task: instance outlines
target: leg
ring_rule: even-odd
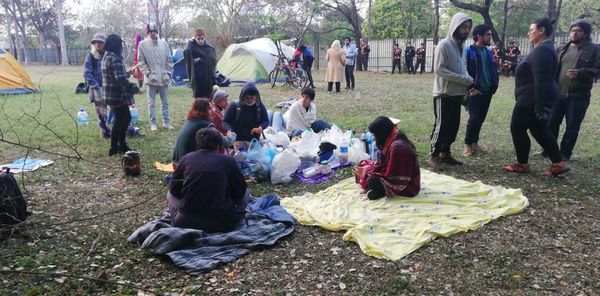
[[[330,92],[332,91],[333,86],[333,82],[328,82],[328,84],[327,91]]]
[[[561,153],[564,157],[568,159],[571,157],[573,149],[576,143],[582,122],[585,116],[588,107],[590,103],[590,96],[586,96],[582,97],[569,98],[569,102],[567,107],[566,118],[566,128],[560,145],[560,149]]]
[[[558,138],[559,130],[566,112],[567,98],[561,96],[555,103],[550,114],[548,121],[548,127],[550,132],[556,140]]]
[[[110,138],[111,132],[109,126],[108,128],[107,119],[107,107],[99,104],[94,108],[96,108],[96,112],[98,119],[98,126],[100,127],[102,134],[104,138]]]
[[[526,108],[515,106],[512,115],[510,128],[514,146],[518,162],[524,165],[528,163],[528,158],[530,150],[531,143],[527,131],[531,121],[535,115],[532,108]]]
[[[473,96],[469,101],[468,107],[469,111],[469,117],[465,137],[465,145],[470,145],[478,143],[480,131],[487,114],[491,100],[492,93],[484,93],[481,95]]]
[[[379,179],[376,177],[372,176],[367,178],[367,195],[370,200],[376,200],[385,197],[385,189],[383,185]]]
[[[124,136],[120,135],[125,132],[126,132],[128,123],[126,116],[130,113],[126,105],[119,106],[111,107],[115,115],[115,121],[112,128],[111,137],[111,148],[108,155],[116,154],[120,149],[123,146]]]
[[[332,126],[332,125],[325,121],[320,119],[318,119],[311,124],[311,128],[315,133],[319,133],[321,131],[326,129],[330,129]]]
[[[163,122],[163,126],[167,126],[166,127],[170,126],[169,110],[168,95],[168,86],[163,86],[159,88],[159,89],[161,101],[161,107]]]
[[[449,152],[451,144],[455,139],[458,128],[457,124],[460,120],[460,103],[452,101],[450,98],[434,97],[434,115],[435,119],[434,126],[431,136],[431,154],[435,156],[442,152]],[[458,113],[458,118],[451,118],[456,117],[456,113]]]
[[[149,120],[151,124],[155,126],[156,124],[155,104],[156,94],[158,92],[158,88],[156,86],[148,85],[147,86],[147,92],[148,106]]]
[[[355,81],[354,70],[354,66],[350,66],[350,72],[349,72],[351,84],[351,89],[354,89],[355,87]]]
[[[336,93],[340,93],[341,86],[341,82],[335,82]]]
[[[393,75],[395,71],[396,65],[396,61],[394,60],[393,59],[392,70],[391,74]]]
[[[349,89],[350,87],[350,72],[349,72],[350,70],[348,65],[346,65],[345,68],[345,77],[346,85],[346,89]]]
[[[540,145],[548,155],[552,163],[559,163],[563,160],[556,140],[551,134],[548,129],[548,125],[547,120],[539,119],[533,117],[530,127],[530,133]]]
[[[314,84],[312,74],[312,69],[313,59],[307,59],[304,64],[304,69],[307,75],[309,83],[309,86],[314,88]]]

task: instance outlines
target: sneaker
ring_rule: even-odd
[[[553,177],[558,177],[570,171],[571,169],[565,162],[561,161],[560,163],[552,164],[547,171],[543,173],[544,176]]]
[[[430,154],[428,161],[429,167],[433,170],[440,170],[443,164],[439,155],[436,155]]]
[[[514,161],[516,162],[503,168],[505,171],[510,172],[514,172],[524,174],[522,173],[527,173],[529,170],[529,165],[527,164],[522,164],[517,161]]]
[[[174,127],[169,123],[163,123],[162,127],[165,128],[169,129],[170,130],[174,129]]]
[[[478,143],[475,143],[471,145],[472,149],[473,152],[477,153],[488,152],[488,148],[486,146],[477,144]]]
[[[153,131],[157,131],[158,129],[156,124],[151,124],[150,130]]]
[[[463,150],[463,156],[469,157],[473,155],[474,151],[474,149],[472,145],[465,145],[464,149]]]
[[[454,166],[455,165],[463,165],[463,162],[459,161],[452,157],[451,153],[440,153],[440,158],[442,163],[446,163],[446,164]]]

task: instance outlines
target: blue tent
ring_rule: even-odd
[[[188,76],[184,57],[183,53],[184,49],[176,49],[174,52],[172,57],[174,64],[172,75],[172,81],[175,86],[180,86],[188,84],[189,80]]]

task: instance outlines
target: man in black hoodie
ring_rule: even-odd
[[[578,137],[579,130],[587,109],[590,103],[591,92],[594,77],[600,76],[600,48],[591,42],[590,36],[592,28],[590,24],[583,20],[577,20],[570,26],[570,41],[564,46],[558,50],[559,58],[559,68],[557,79],[560,91],[559,99],[555,102],[548,123],[550,131],[555,138],[558,138],[559,129],[564,117],[566,117],[566,128],[560,145],[560,149],[563,159],[569,160]]]
[[[245,146],[253,139],[258,139],[262,133],[263,130],[269,126],[269,120],[266,108],[260,98],[260,94],[255,84],[250,82],[245,84],[240,93],[239,102],[234,102],[230,104],[225,113],[223,121],[223,125],[225,129],[235,132],[237,135],[237,141],[243,142]]]

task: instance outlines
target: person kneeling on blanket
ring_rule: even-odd
[[[353,169],[357,182],[367,194],[368,198],[372,200],[378,199],[386,196],[390,197],[397,196],[414,197],[419,193],[420,187],[420,169],[416,155],[415,148],[412,143],[402,131],[398,130],[396,125],[387,117],[382,116],[377,118],[370,124],[368,128],[375,138],[375,143],[380,151],[375,162],[367,161],[362,161],[359,166]]]
[[[172,178],[167,196],[167,202],[171,217],[171,224],[175,227],[199,229],[210,233],[217,232],[227,232],[233,230],[245,216],[245,210],[250,198],[244,178],[234,159],[219,152],[223,144],[222,136],[215,128],[203,128],[198,131],[196,135],[197,150],[183,156],[180,160]]]

